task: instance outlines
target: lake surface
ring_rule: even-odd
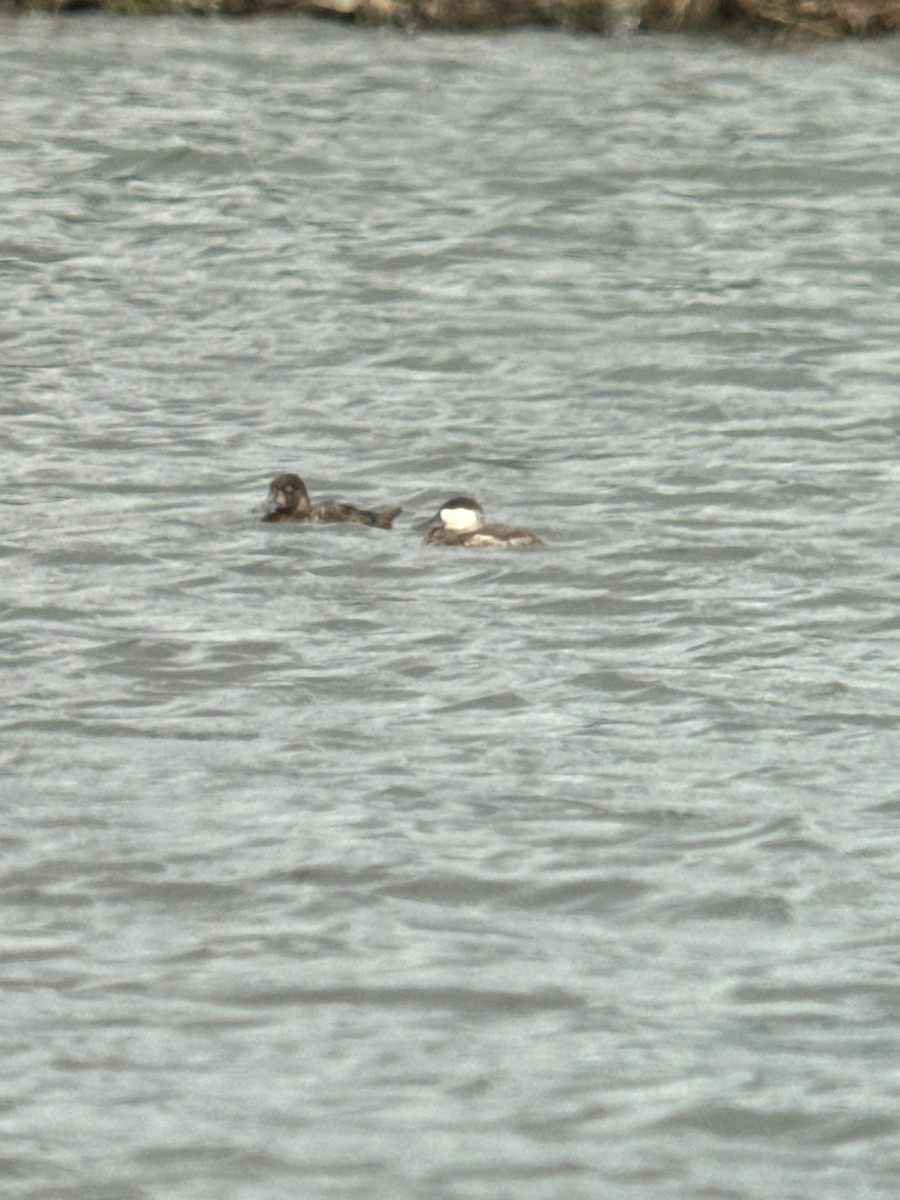
[[[118,20],[2,19],[0,438],[0,645],[5,697],[0,738],[3,1195],[18,1200],[862,1200],[900,1194],[900,187],[900,42],[883,41],[782,52],[680,37],[423,36],[302,21]],[[315,497],[406,508],[393,531],[261,524],[269,478],[299,470]],[[446,498],[472,493],[492,517],[536,528],[547,548],[512,552],[424,548],[422,524]]]

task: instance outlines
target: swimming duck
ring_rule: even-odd
[[[275,506],[262,519],[267,522],[295,521],[315,524],[334,523],[355,523],[382,528],[390,528],[396,516],[403,510],[400,506],[380,512],[367,511],[350,504],[335,502],[312,505],[304,482],[297,474],[287,473],[276,477],[269,486],[269,499]]]
[[[485,524],[483,509],[476,500],[466,497],[456,497],[443,504],[434,520],[441,523],[429,531],[424,540],[425,544],[455,546],[496,546],[513,547],[525,545],[543,545],[542,540],[530,530],[499,524]]]

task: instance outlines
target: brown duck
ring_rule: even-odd
[[[390,528],[396,516],[403,510],[400,506],[380,512],[364,510],[350,504],[335,502],[313,505],[304,482],[297,474],[287,473],[276,477],[269,486],[269,500],[274,506],[262,519],[267,522],[293,521],[315,524],[338,523],[354,523],[381,528]]]

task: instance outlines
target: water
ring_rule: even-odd
[[[831,1200],[896,1196],[900,1183],[897,598],[900,51],[895,41],[780,53],[666,37],[605,40],[531,31],[507,36],[416,36],[311,23],[88,19],[2,21],[2,426],[2,908],[4,1194],[17,1200],[597,1200]],[[268,527],[258,522],[269,478],[298,469],[315,496],[406,507],[394,531]],[[492,518],[532,525],[549,544],[537,552],[451,552],[422,547],[420,522],[456,493],[476,494]]]

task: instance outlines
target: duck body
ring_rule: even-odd
[[[496,523],[485,523],[483,510],[478,502],[469,497],[456,497],[442,506],[435,519],[441,523],[428,531],[424,541],[429,545],[489,547],[517,547],[527,545],[545,545],[538,535],[527,529]]]
[[[382,511],[368,511],[343,502],[329,502],[316,505],[312,504],[304,481],[295,474],[282,474],[272,481],[269,487],[269,499],[275,506],[262,519],[266,522],[291,522],[311,524],[353,523],[380,528],[390,528],[402,508],[397,507]]]

